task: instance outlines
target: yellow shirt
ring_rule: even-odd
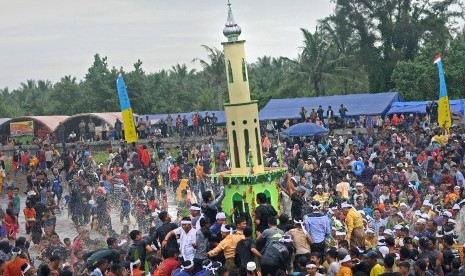
[[[370,274],[370,276],[377,276],[384,273],[385,272],[384,267],[379,264],[377,264],[371,269]]]
[[[376,248],[377,246],[377,238],[375,235],[372,239],[366,238],[365,241],[365,247],[368,248]]]
[[[349,192],[350,184],[347,182],[340,182],[340,183],[336,185],[336,190],[340,195],[343,198],[348,199],[349,197]]]
[[[350,208],[349,212],[348,212],[345,220],[347,227],[347,235],[346,237],[349,241],[350,239],[353,229],[358,228],[363,228],[363,219],[361,214],[353,208]]]
[[[323,195],[317,194],[312,198],[315,200],[319,202],[322,207],[324,203],[324,202],[328,201],[329,197],[329,195],[330,194],[326,193],[321,194]]]
[[[341,265],[338,271],[337,270],[336,276],[352,276],[352,270],[348,267]]]
[[[214,256],[218,254],[222,251],[223,251],[225,258],[226,259],[233,258],[235,255],[235,250],[237,245],[239,241],[245,239],[245,236],[241,233],[237,232],[234,234],[226,236],[213,250],[212,249],[209,253],[210,256]]]

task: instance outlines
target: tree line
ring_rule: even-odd
[[[315,30],[301,29],[302,39],[297,58],[263,56],[248,65],[249,79],[252,98],[257,100],[261,108],[272,98],[303,97],[367,92],[371,93],[397,91],[407,100],[437,100],[439,88],[437,70],[433,63],[433,58],[438,53],[442,54],[450,99],[463,97],[465,82],[465,29],[461,26],[464,15],[463,3],[459,0],[331,0],[336,4],[333,13],[319,21]],[[201,70],[190,69],[187,64],[177,64],[168,69],[147,73],[143,69],[143,62],[137,59],[132,69],[110,67],[106,58],[96,54],[93,62],[82,81],[73,76],[64,76],[56,84],[46,80],[28,80],[20,84],[20,87],[11,91],[6,87],[0,90],[0,117],[13,117],[25,115],[68,115],[86,112],[107,112],[120,110],[116,89],[116,78],[118,70],[123,72],[134,112],[140,114],[167,113],[221,109],[227,97],[227,87],[223,52],[217,48],[203,45],[207,57],[195,58],[191,62],[201,65]]]

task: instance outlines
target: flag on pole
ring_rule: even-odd
[[[116,83],[118,92],[119,99],[122,116],[124,128],[124,134],[126,142],[128,143],[137,142],[137,137],[132,109],[130,105],[128,94],[125,83],[123,77],[121,73],[119,73]]]
[[[438,126],[447,129],[451,127],[452,122],[451,117],[449,100],[448,96],[447,91],[442,63],[440,55],[437,55],[434,60],[434,62],[438,67],[440,86],[439,100],[438,109]]]

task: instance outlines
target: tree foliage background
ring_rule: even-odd
[[[248,64],[251,93],[262,108],[271,98],[282,98],[370,92],[398,91],[407,100],[437,100],[439,88],[437,70],[433,63],[435,54],[442,54],[449,94],[450,98],[463,98],[465,89],[465,32],[462,26],[464,14],[463,2],[457,0],[331,0],[336,4],[333,13],[319,21],[316,30],[301,28],[302,39],[297,58],[263,56]],[[204,57],[193,57],[193,62],[201,65],[200,71],[188,68],[194,64],[177,64],[168,69],[150,73],[144,72],[142,60],[135,61],[133,68],[116,68],[109,65],[106,57],[95,54],[94,60],[83,79],[79,80],[74,76],[64,76],[57,84],[46,80],[25,80],[18,89],[11,90],[7,87],[0,89],[0,117],[15,117],[23,115],[68,115],[85,112],[96,112],[119,111],[115,82],[118,70],[123,72],[134,112],[140,114],[169,113],[219,109],[227,99],[227,85],[222,51],[214,47],[202,45],[206,52]]]

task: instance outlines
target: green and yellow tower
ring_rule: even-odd
[[[229,41],[223,43],[224,54],[228,84],[229,102],[224,105],[226,115],[231,171],[213,175],[214,179],[222,175],[225,188],[225,197],[222,203],[224,212],[229,215],[230,221],[234,222],[236,215],[245,215],[247,208],[253,222],[256,204],[256,194],[262,192],[266,194],[269,202],[278,210],[279,206],[279,191],[276,183],[281,177],[285,170],[280,168],[264,168],[257,101],[251,100],[248,79],[247,64],[245,56],[245,40],[238,40],[242,30],[235,21],[231,9],[231,5],[228,0],[228,16],[223,33]]]

